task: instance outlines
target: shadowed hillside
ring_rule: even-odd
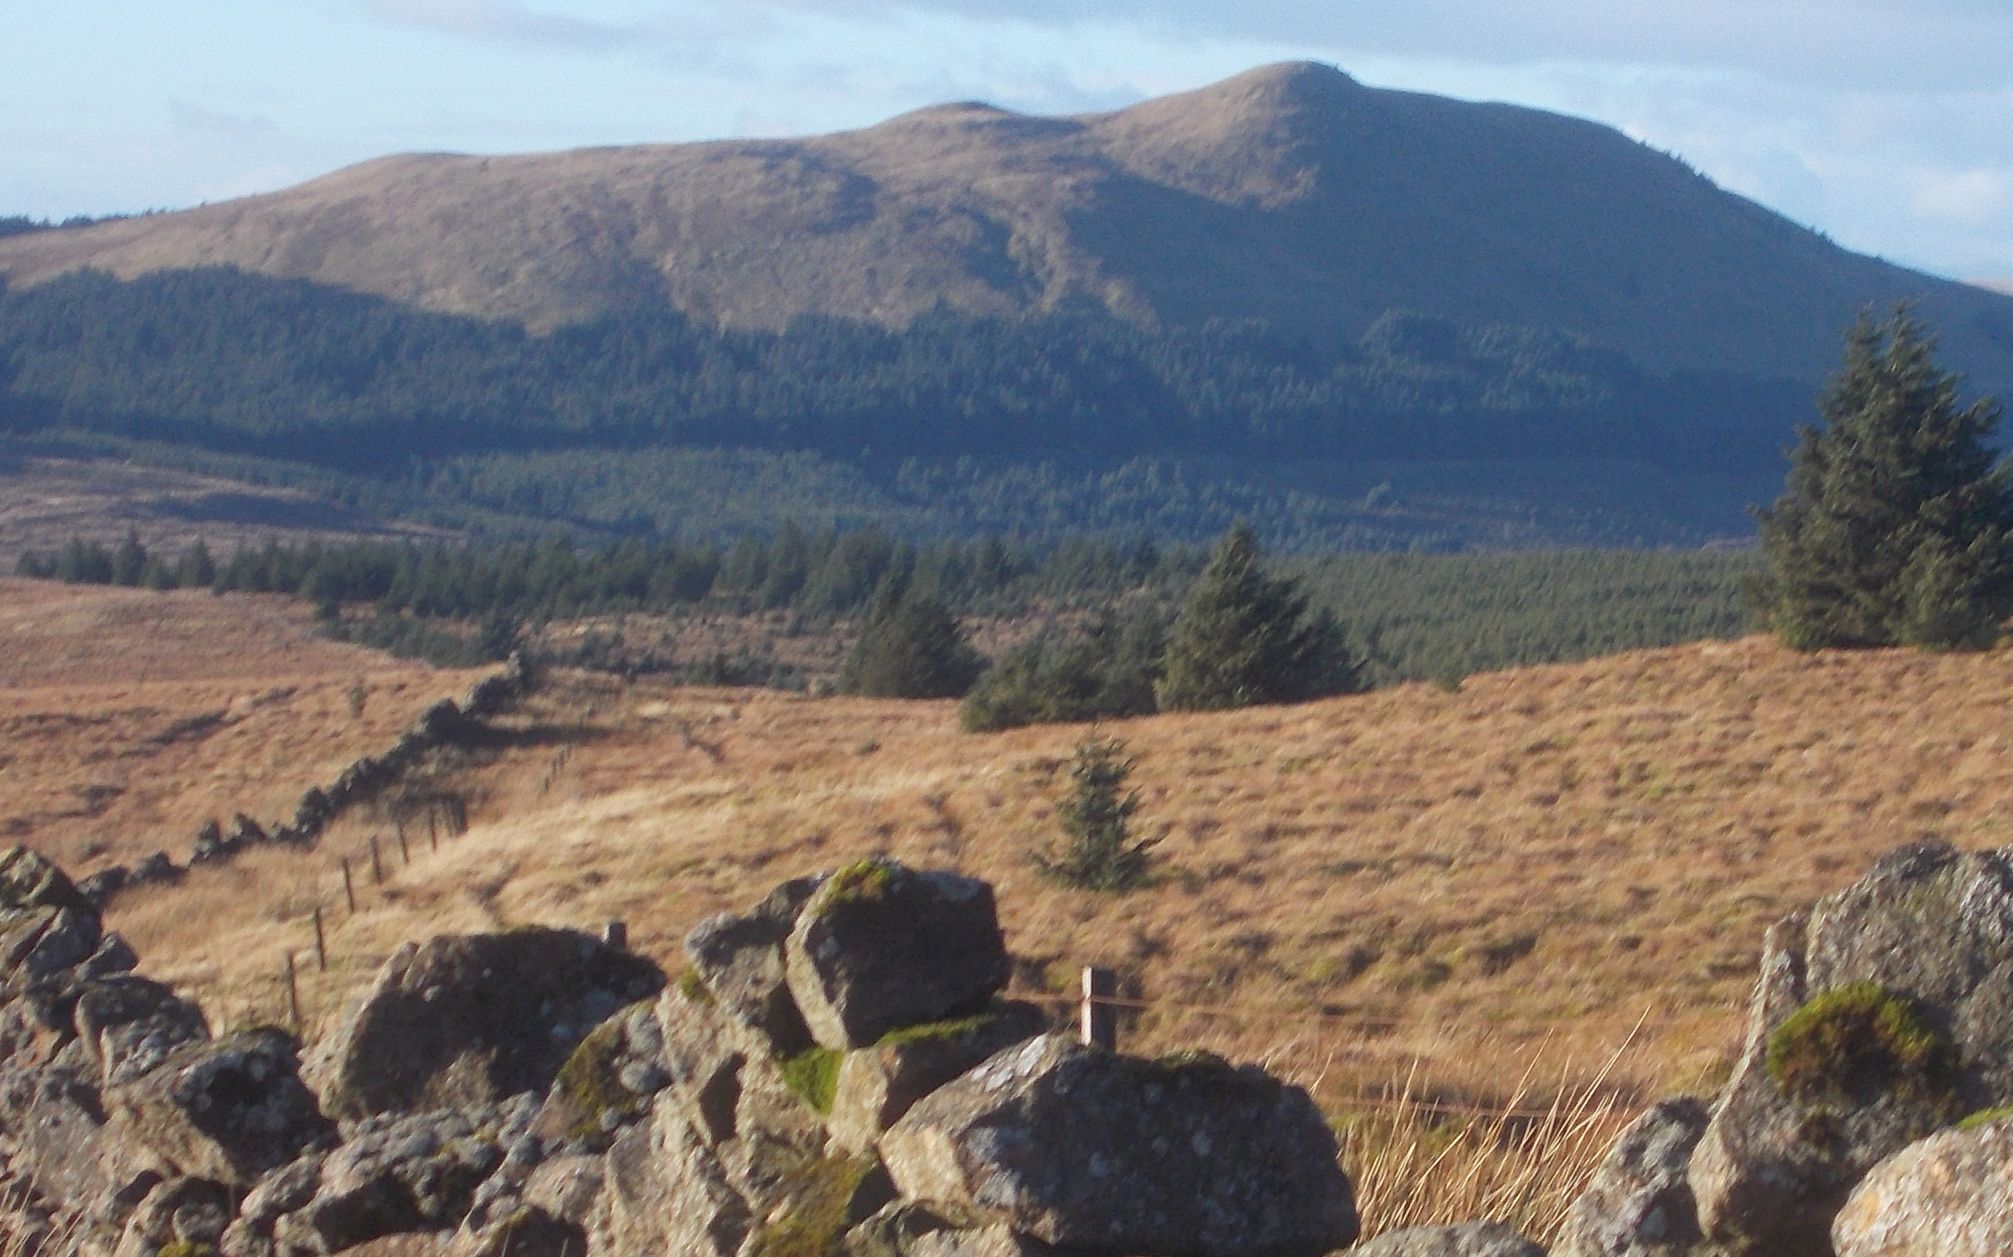
[[[810,139],[610,148],[502,158],[430,154],[385,157],[283,192],[174,213],[0,240],[0,273],[18,288],[87,266],[129,277],[156,270],[218,265],[339,285],[436,310],[516,320],[544,329],[659,299],[703,323],[778,329],[804,313],[900,325],[936,306],[982,316],[1101,307],[1143,321],[1182,324],[1253,316],[1320,343],[1352,339],[1391,308],[1463,321],[1561,329],[1628,352],[1649,366],[1813,378],[1833,360],[1839,330],[1860,306],[1913,295],[1981,384],[2013,380],[2013,302],[1845,252],[1604,126],[1532,110],[1367,88],[1331,67],[1287,63],[1105,115],[1033,119],[974,104],[928,108],[862,131]]]

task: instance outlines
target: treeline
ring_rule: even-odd
[[[493,546],[369,542],[255,546],[218,556],[198,541],[169,555],[130,537],[113,546],[75,540],[57,552],[25,554],[18,570],[33,577],[137,586],[278,592],[313,599],[343,636],[449,664],[491,658],[539,622],[630,611],[776,612],[810,630],[860,616],[891,577],[962,618],[1052,622],[1011,664],[1035,689],[1080,694],[1101,709],[1138,705],[1146,663],[1157,656],[1176,601],[1202,568],[1201,550],[1078,536],[1040,544],[994,538],[913,545],[878,530],[808,530],[787,524],[773,534],[725,543],[635,541],[590,547],[561,541]],[[1577,659],[1749,631],[1742,590],[1759,566],[1752,552],[1582,550],[1500,555],[1338,555],[1280,560],[1277,568],[1300,582],[1313,605],[1333,612],[1371,683],[1429,679],[1450,683],[1472,672]],[[568,661],[603,668],[666,671],[698,681],[801,684],[804,677],[759,656],[669,657],[656,647],[647,655],[607,633],[583,637]]]
[[[995,321],[942,313],[898,330],[830,319],[805,319],[778,333],[700,327],[658,300],[540,336],[512,324],[430,313],[331,288],[216,269],[157,274],[126,282],[90,272],[0,295],[0,430],[83,431],[379,474],[419,461],[480,454],[705,446],[814,451],[842,458],[1124,458],[1140,454],[1357,459],[1621,458],[1704,471],[1767,463],[1807,403],[1805,386],[1719,376],[1667,377],[1560,333],[1389,313],[1352,342],[1318,346],[1249,321],[1153,330],[1098,313]]]
[[[308,599],[330,614],[355,605],[431,620],[540,622],[622,612],[671,610],[704,602],[740,611],[783,611],[816,623],[856,615],[886,583],[896,580],[969,616],[1028,606],[1065,607],[1120,591],[1170,587],[1200,566],[1198,553],[1139,541],[1080,538],[1037,544],[993,538],[912,545],[877,529],[812,531],[787,523],[769,537],[746,536],[729,543],[629,540],[611,546],[583,547],[561,538],[534,544],[483,546],[366,541],[285,545],[272,541],[219,558],[199,539],[171,556],[151,550],[132,532],[115,546],[75,538],[58,552],[26,552],[18,562],[19,575],[70,582],[289,594]]]

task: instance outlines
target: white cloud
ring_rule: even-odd
[[[1911,209],[1922,216],[1968,226],[1982,226],[2007,216],[2013,209],[2013,179],[2003,170],[1974,169],[1928,175],[1918,183],[1910,199]]]

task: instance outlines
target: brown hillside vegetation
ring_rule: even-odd
[[[550,327],[631,308],[639,296],[660,298],[701,323],[778,329],[809,313],[900,326],[937,307],[988,317],[1098,307],[1141,321],[1199,325],[1213,318],[1266,318],[1295,336],[1353,338],[1387,310],[1576,331],[1656,366],[1814,377],[1834,362],[1838,333],[1863,305],[1914,296],[1979,380],[2008,378],[2006,298],[1845,252],[1609,128],[1545,112],[1370,88],[1327,65],[1266,65],[1211,86],[1095,116],[1034,118],[971,103],[926,108],[860,131],[814,138],[597,148],[510,157],[416,154],[380,158],[271,195],[0,241],[0,275],[17,288],[90,267],[120,276],[211,265],[335,285],[426,308]]]
[[[121,896],[111,916],[159,976],[191,988],[221,1024],[285,1018],[284,957],[300,958],[305,1021],[324,1024],[398,943],[445,930],[626,920],[635,947],[676,969],[680,936],[703,915],[744,904],[781,879],[885,850],[919,866],[959,869],[994,881],[1023,990],[1061,994],[1085,961],[1115,966],[1138,1009],[1122,1032],[1140,1050],[1196,1045],[1263,1062],[1310,1086],[1335,1113],[1380,1113],[1407,1092],[1416,1118],[1604,1095],[1577,1145],[1559,1135],[1523,1164],[1553,1170],[1545,1201],[1501,1206],[1542,1235],[1619,1118],[1656,1093],[1715,1084],[1731,1052],[1763,928],[1780,914],[1851,881],[1883,850],[1932,832],[1973,848],[2005,843],[2013,764],[2004,715],[2013,699],[2008,655],[1793,654],[1757,637],[1472,678],[1456,691],[1420,684],[1293,708],[1151,718],[1108,726],[1129,742],[1161,873],[1149,889],[1115,899],[1063,889],[1038,878],[1027,853],[1055,836],[1054,806],[1080,726],[964,736],[951,706],[669,686],[560,672],[492,739],[439,767],[440,782],[470,800],[472,829],[433,844],[416,828],[402,857],[385,822],[365,814],[336,825],[316,852],[261,851],[184,883]],[[460,689],[467,677],[403,669],[312,640],[284,603],[10,585],[9,616],[43,625],[7,656],[58,658],[4,675],[11,828],[69,860],[86,834],[110,834],[111,859],[146,825],[104,822],[143,794],[221,800],[265,784],[286,798],[360,751],[379,749],[424,698]],[[1389,1219],[1435,1144],[1416,1140],[1394,1151],[1354,1145],[1344,1160],[1392,1160],[1366,1181]],[[160,733],[241,699],[260,725],[181,748]],[[93,821],[52,803],[109,763],[132,785]],[[84,684],[78,672],[162,668],[165,654],[179,667],[141,682]],[[1419,1216],[1461,1217],[1494,1207],[1438,1193]],[[266,654],[241,657],[224,640],[229,624],[255,625]],[[364,720],[351,726],[342,693],[359,673],[372,686]],[[310,912],[326,912],[331,968],[315,971]],[[380,835],[388,880],[372,884],[362,844]],[[345,912],[337,858],[355,868],[360,911]]]
[[[30,842],[81,875],[108,861],[129,862],[159,848],[181,861],[203,821],[242,811],[266,824],[287,818],[302,790],[329,780],[358,755],[383,749],[429,703],[464,689],[473,673],[434,670],[315,637],[307,608],[281,599],[0,582],[0,839]]]
[[[298,492],[109,459],[36,458],[0,459],[0,572],[12,573],[23,551],[57,552],[73,537],[113,546],[132,528],[152,551],[171,560],[183,546],[201,537],[219,559],[236,549],[277,537],[296,544],[312,538],[381,537],[427,539],[442,533],[408,524],[389,525],[338,504]]]

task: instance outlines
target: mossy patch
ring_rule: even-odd
[[[823,890],[823,901],[828,905],[856,902],[878,902],[886,895],[893,881],[895,866],[883,859],[869,857],[848,864],[835,871],[828,879]]]
[[[854,1220],[853,1206],[862,1184],[875,1165],[871,1159],[840,1156],[809,1159],[780,1186],[791,1202],[783,1213],[762,1225],[748,1251],[751,1257],[837,1257],[843,1250],[843,1237]]]
[[[1968,1115],[1956,1124],[1957,1130],[1970,1131],[2000,1121],[2013,1116],[2013,1105],[2003,1105],[1977,1111]]]
[[[1785,1095],[1804,1101],[1862,1103],[1883,1094],[1893,1094],[1941,1109],[1954,1102],[1953,1087],[1958,1054],[1947,1034],[1933,1024],[1915,1001],[1872,982],[1857,982],[1818,994],[1785,1020],[1769,1040],[1765,1061],[1768,1074]]]
[[[889,1031],[876,1041],[876,1047],[899,1046],[948,1040],[981,1030],[991,1023],[999,1014],[991,1011],[970,1016],[905,1026]]]
[[[204,1242],[181,1239],[176,1239],[162,1246],[157,1252],[156,1257],[218,1257],[218,1250],[212,1245]]]
[[[830,1115],[835,1098],[839,1074],[844,1055],[843,1051],[822,1047],[813,1047],[779,1060],[778,1065],[787,1086],[821,1115]]]
[[[611,1018],[586,1035],[555,1076],[554,1088],[567,1099],[577,1113],[567,1132],[573,1138],[591,1138],[605,1133],[609,1126],[640,1118],[646,1106],[646,1098],[630,1091],[620,1080],[620,1063],[625,1040],[623,1026],[627,1013]]]
[[[715,996],[696,969],[688,968],[679,973],[674,982],[675,989],[687,1002],[702,1006],[714,1006],[717,1001]]]

